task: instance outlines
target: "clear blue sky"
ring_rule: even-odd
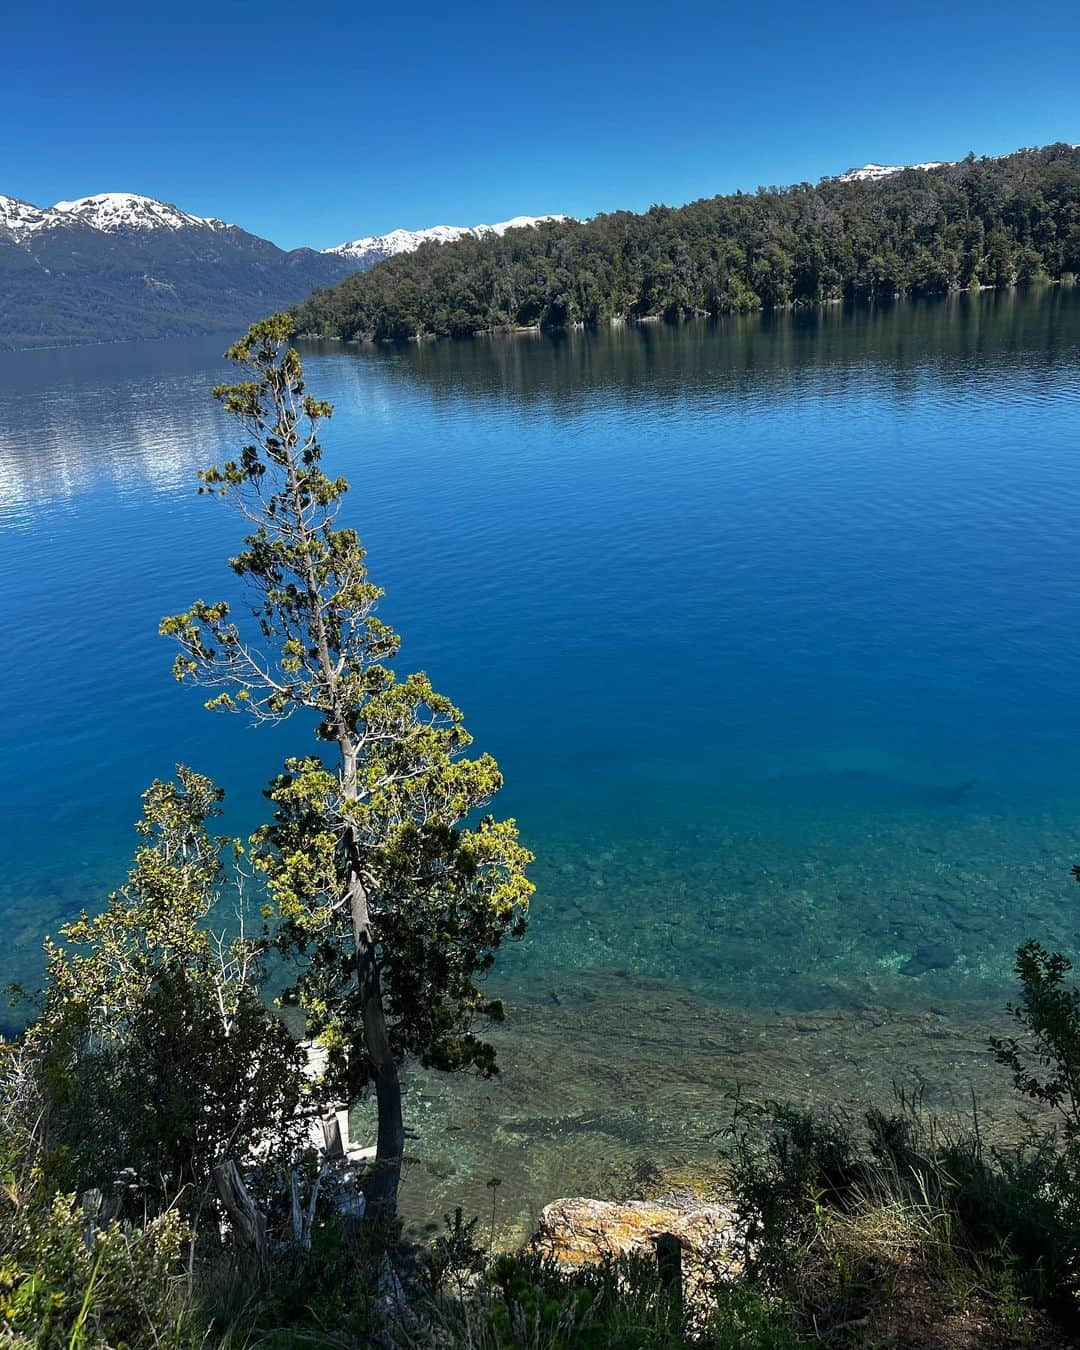
[[[41,204],[107,190],[137,191],[231,220],[286,246],[325,246],[361,234],[557,211],[578,215],[820,177],[867,161],[904,162],[998,152],[1060,139],[1080,142],[1080,5],[1074,0],[963,0],[880,4],[870,0],[683,4],[444,3],[206,0],[90,3],[15,6],[5,15],[0,90],[0,191]]]

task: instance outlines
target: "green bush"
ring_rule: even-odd
[[[0,1263],[0,1327],[14,1342],[46,1350],[91,1350],[95,1347],[154,1346],[159,1350],[187,1350],[203,1343],[187,1294],[182,1263],[188,1232],[174,1211],[161,1214],[141,1227],[115,1223],[88,1238],[86,1219],[72,1196],[58,1196],[47,1207],[23,1206],[8,1233]]]
[[[46,981],[37,1018],[23,1038],[24,1059],[33,1072],[40,1100],[37,1139],[41,1164],[55,1190],[101,1189],[132,1218],[178,1206],[190,1218],[214,1203],[210,1180],[213,1163],[226,1154],[242,1165],[266,1155],[290,1157],[305,1132],[299,1113],[304,1091],[302,1051],[262,998],[266,941],[218,939],[208,926],[232,891],[237,850],[231,841],[209,833],[223,794],[210,780],[180,765],[176,782],[155,782],[143,796],[144,814],[137,827],[141,838],[127,882],[94,917],[86,914],[60,928],[61,943],[46,941]]]
[[[440,1294],[421,1312],[433,1339],[429,1342],[419,1339],[415,1331],[404,1333],[407,1344],[469,1346],[471,1350],[650,1350],[678,1346],[728,1350],[756,1346],[764,1350],[792,1350],[802,1344],[784,1310],[749,1285],[723,1281],[691,1312],[662,1284],[652,1257],[623,1257],[568,1271],[534,1251],[497,1256],[470,1288],[452,1299]],[[443,1281],[443,1288],[453,1288],[454,1281]]]
[[[255,1292],[241,1269],[220,1269],[216,1264],[202,1274],[202,1312],[224,1347],[239,1349],[257,1344],[261,1350],[281,1350],[294,1346],[360,1347],[374,1344],[382,1328],[378,1307],[381,1249],[367,1232],[351,1232],[332,1220],[316,1227],[309,1252],[282,1245],[273,1254],[265,1289]]]

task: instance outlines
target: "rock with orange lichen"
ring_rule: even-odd
[[[653,1254],[657,1237],[669,1233],[679,1241],[685,1261],[692,1266],[721,1266],[730,1273],[740,1267],[732,1210],[724,1205],[704,1202],[684,1208],[652,1201],[632,1201],[621,1204],[585,1198],[566,1198],[552,1202],[543,1209],[533,1242],[536,1248],[565,1267],[575,1267],[629,1254]]]

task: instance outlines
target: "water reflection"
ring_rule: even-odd
[[[440,399],[494,397],[546,404],[564,416],[586,412],[594,398],[630,404],[672,399],[702,401],[805,396],[811,390],[840,398],[872,377],[893,399],[913,399],[927,380],[966,395],[972,382],[992,389],[1001,371],[1022,368],[1036,385],[1076,367],[1080,290],[1057,287],[1038,292],[1008,291],[956,296],[947,300],[869,307],[830,306],[813,310],[669,323],[622,324],[599,330],[544,334],[527,333],[468,341],[366,347],[330,342],[305,342],[305,349],[322,357],[351,359],[359,352],[379,363],[392,385],[408,379]],[[358,386],[364,378],[356,371],[352,383]]]
[[[229,373],[220,358],[225,339],[213,338],[181,343],[152,343],[3,354],[0,358],[0,524],[28,524],[25,509],[32,502],[53,502],[110,485],[120,491],[178,490],[197,466],[216,453],[227,432],[226,420],[209,395],[210,387]]]

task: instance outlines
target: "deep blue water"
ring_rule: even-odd
[[[1014,945],[1029,934],[1080,947],[1079,896],[1068,869],[1080,856],[1080,441],[1080,292],[1054,289],[924,305],[367,351],[328,345],[305,349],[310,388],[337,406],[325,440],[329,468],[352,480],[345,516],[361,530],[388,618],[404,633],[403,663],[423,667],[465,709],[479,745],[498,756],[509,779],[503,800],[539,857],[533,933],[503,964],[504,978],[526,997],[597,966],[657,975],[714,998],[790,1007],[867,998],[907,1003],[998,996]],[[0,765],[2,978],[33,973],[41,934],[122,880],[142,788],[180,759],[218,776],[229,792],[231,826],[243,830],[261,818],[260,790],[283,756],[308,747],[299,724],[271,732],[203,712],[198,693],[173,684],[158,617],[231,588],[226,561],[243,531],[227,505],[196,495],[194,470],[226,454],[234,432],[211,398],[224,338],[0,355],[0,576],[5,601]],[[944,968],[903,973],[912,954],[929,944],[950,954]]]

